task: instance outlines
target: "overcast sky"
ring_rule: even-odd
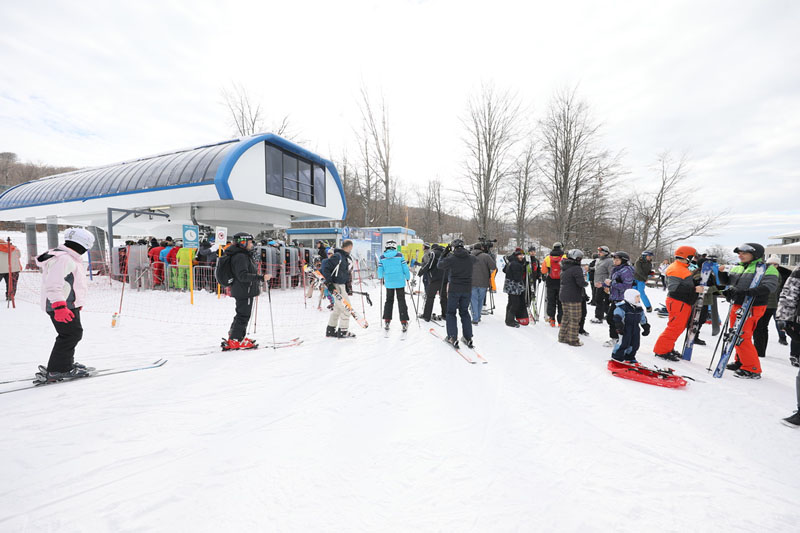
[[[633,187],[645,187],[658,152],[688,153],[691,171],[704,210],[733,209],[733,215],[716,236],[693,241],[700,246],[767,240],[767,236],[800,229],[800,1],[540,2],[406,0],[295,2],[96,2],[60,2],[50,1],[0,2],[0,151],[15,151],[21,158],[55,165],[94,166],[234,137],[221,97],[222,87],[235,81],[248,88],[275,120],[287,113],[307,148],[335,160],[351,142],[358,121],[357,96],[362,82],[376,94],[382,91],[390,110],[396,176],[405,182],[419,185],[436,176],[449,184],[460,177],[464,155],[460,123],[469,97],[485,82],[515,91],[537,118],[555,90],[576,86],[602,127],[604,145],[613,151],[624,150],[623,164]]]

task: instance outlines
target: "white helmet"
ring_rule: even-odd
[[[88,250],[90,250],[94,244],[95,238],[93,234],[85,229],[81,228],[69,228],[64,235],[64,240],[73,242]]]
[[[630,288],[630,289],[625,290],[624,295],[624,300],[631,305],[635,307],[641,306],[640,294],[637,289]]]

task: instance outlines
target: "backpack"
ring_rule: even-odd
[[[563,257],[564,256],[550,256],[550,269],[548,274],[551,279],[560,279],[561,266],[560,263]]]
[[[218,260],[215,271],[215,278],[220,285],[224,287],[228,287],[232,285],[234,281],[234,277],[231,264],[231,255],[227,254],[223,254]]]

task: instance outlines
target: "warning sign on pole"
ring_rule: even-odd
[[[224,246],[227,241],[227,228],[217,226],[215,234],[215,243],[219,246]]]

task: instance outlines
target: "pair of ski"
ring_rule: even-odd
[[[483,364],[487,364],[489,362],[473,348],[471,348],[472,353],[476,356],[477,360],[474,360],[458,348],[448,342],[447,342],[445,338],[438,334],[434,328],[430,328],[430,333],[450,346],[454,350],[467,362],[471,364],[476,364],[479,362]]]
[[[713,263],[710,261],[704,261],[701,268],[700,286],[704,287],[704,292],[697,295],[687,327],[682,355],[682,360],[691,360],[693,351],[694,342],[699,332],[701,326],[700,319],[702,310],[704,306],[704,298],[713,270]]]
[[[352,306],[347,299],[342,296],[336,288],[330,289],[329,287],[329,291],[337,301],[343,304],[353,318],[361,327],[366,329],[368,325],[366,318],[362,317]],[[314,275],[320,283],[326,283],[324,275],[319,270],[315,270]]]
[[[401,340],[402,341],[406,340],[408,332],[407,328],[406,330],[401,331],[400,341]],[[388,327],[384,327],[384,338],[389,338],[390,336],[390,328]]]
[[[688,376],[682,376],[675,374],[673,369],[669,368],[665,369],[653,368],[647,367],[640,364],[635,364],[623,361],[618,361],[614,359],[609,359],[607,366],[609,371],[615,376],[634,381],[650,384],[667,388],[680,388],[685,387],[687,383],[684,378],[695,380]]]
[[[167,363],[167,359],[160,359],[148,365],[94,370],[90,371],[87,375],[58,381],[47,382],[33,381],[32,384],[8,390],[0,391],[0,394],[4,394],[46,386],[57,384],[83,380],[89,378],[106,376],[158,368]],[[31,377],[27,377],[3,382],[1,383],[9,383],[25,381],[30,381]]]

